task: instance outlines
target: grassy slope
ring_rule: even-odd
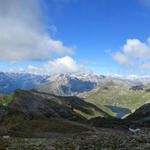
[[[134,110],[138,108],[144,104],[149,100],[150,100],[150,92],[146,92],[144,91],[150,87],[148,86],[144,86],[143,88],[145,89],[137,91],[130,90],[130,87],[126,86],[124,86],[112,84],[113,85],[107,85],[100,88],[84,95],[81,95],[85,97],[86,101],[91,102],[95,104],[99,103],[103,105],[108,105],[117,106],[125,108],[129,108],[130,110]],[[104,89],[107,87],[109,89]]]
[[[102,110],[111,116],[114,116],[115,118],[116,114],[116,113],[113,112],[108,108],[102,105],[100,105],[102,104],[96,101],[92,101],[87,99],[84,100],[95,105]],[[97,114],[96,117],[98,116]],[[101,117],[103,117],[102,115]]]

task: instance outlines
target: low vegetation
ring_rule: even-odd
[[[85,93],[79,96],[84,97],[87,102],[90,102],[94,104],[99,104],[97,103],[104,105],[113,106],[122,108],[126,108],[132,111],[133,111],[145,104],[146,102],[150,100],[150,92],[147,92],[148,88],[149,90],[149,85],[145,86],[143,86],[137,89],[137,87],[135,90],[135,87],[131,88],[130,86],[126,86],[114,84],[108,84],[110,85],[106,85],[92,91],[88,93]]]
[[[12,101],[14,97],[13,93],[12,95],[5,95],[1,96],[1,100],[0,103],[5,106],[8,106]]]

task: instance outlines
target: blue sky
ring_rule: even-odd
[[[8,23],[9,22],[16,25],[15,34],[10,36],[7,32],[9,38],[4,37],[4,26],[0,26],[0,32],[3,31],[0,40],[8,45],[10,43],[15,47],[11,49],[3,44],[1,49],[0,47],[0,53],[4,53],[4,48],[8,49],[7,53],[15,51],[16,55],[7,56],[5,53],[0,59],[1,61],[0,66],[1,70],[10,69],[15,69],[26,70],[30,72],[40,72],[48,70],[48,73],[55,73],[55,69],[62,64],[62,66],[58,70],[70,72],[77,72],[82,70],[86,71],[90,70],[96,73],[109,74],[138,74],[142,75],[149,74],[150,64],[149,60],[150,58],[145,55],[150,55],[150,43],[148,39],[150,36],[150,0],[116,0],[112,1],[108,0],[46,0],[42,4],[40,0],[38,4],[35,0],[30,1],[21,0],[23,4],[26,3],[26,5],[22,5],[18,0],[14,0],[14,3],[6,4],[2,2],[1,6],[5,6],[0,16],[1,21]],[[29,39],[32,37],[31,41],[36,44],[43,40],[43,45],[31,45],[31,43],[27,41],[19,41],[18,39],[17,32],[22,38]],[[47,47],[43,47],[47,41],[42,39],[46,39],[46,35],[51,41],[51,45],[47,45]],[[36,7],[31,7],[26,11],[27,6],[35,5],[36,2]],[[28,13],[33,11],[33,16],[30,18]],[[72,66],[66,66],[66,62],[72,64]],[[8,12],[6,16],[4,21],[4,12]],[[28,35],[25,31],[29,29],[30,33]],[[29,35],[33,30],[35,31],[33,35]],[[16,18],[14,23],[11,18]],[[17,40],[10,41],[13,37]],[[56,41],[62,42],[59,45]],[[26,50],[30,46],[30,51]],[[33,36],[37,35],[38,39]],[[39,14],[37,10],[41,10]],[[14,15],[10,15],[13,11]],[[23,44],[23,48],[19,46]],[[34,49],[32,53],[31,47]],[[7,29],[12,28],[8,26]],[[23,54],[19,51],[25,52]],[[17,53],[15,50],[18,48]],[[72,69],[73,65],[75,69]],[[1,52],[2,47],[3,51]],[[49,49],[49,51],[45,49]]]

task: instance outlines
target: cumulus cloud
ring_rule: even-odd
[[[0,0],[0,60],[3,61],[15,62],[30,61],[46,60],[50,59],[53,54],[64,55],[68,54],[72,54],[73,50],[73,48],[68,47],[64,46],[62,42],[57,40],[53,40],[45,31],[46,31],[44,20],[41,8],[40,7],[42,1],[40,0]],[[51,28],[56,31],[56,28],[52,25]]]
[[[119,52],[118,52],[113,56],[114,60],[118,61],[120,65],[126,65],[127,66],[132,65],[132,63],[129,58],[125,55]]]
[[[127,39],[127,43],[126,43],[123,48],[123,52],[124,52],[126,56],[132,56],[130,57],[134,58],[149,59],[150,57],[150,45],[148,44],[149,43],[149,39],[148,39],[148,43],[142,43],[144,42],[142,42],[137,39],[129,39],[128,41]]]
[[[112,55],[114,60],[115,60],[121,65],[127,66],[133,69],[133,67],[137,69],[141,69],[142,71],[146,70],[150,70],[150,38],[148,38],[146,42],[141,42],[140,40],[136,39],[128,39],[126,43],[123,47],[121,51],[122,52],[118,52]]]
[[[41,67],[37,67],[30,65],[27,67],[25,71],[29,73],[38,74],[47,74],[64,73],[76,73],[83,72],[81,73],[85,72],[83,73],[87,72],[91,72],[87,69],[86,69],[81,65],[77,64],[77,62],[70,57],[68,56],[64,56],[66,57],[58,58],[53,60],[47,61],[49,62],[45,64]],[[23,69],[22,71],[24,71]]]

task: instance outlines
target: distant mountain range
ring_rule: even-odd
[[[15,91],[13,90],[20,89],[32,89],[37,87],[47,82],[47,77],[45,76],[36,75],[32,74],[18,73],[8,73],[0,72],[0,93],[6,94],[10,94]]]
[[[150,83],[150,78],[131,78],[131,79],[118,76],[106,76],[102,75],[84,74],[59,74],[49,75],[45,76],[32,74],[24,73],[18,73],[4,72],[0,72],[0,93],[7,94],[11,94],[14,90],[19,89],[30,89],[37,88],[37,90],[57,95],[62,95],[62,96],[66,95],[68,96],[77,95],[81,93],[88,92],[105,84],[111,81],[112,81],[117,84],[126,85],[131,85],[129,86],[136,85],[146,84]]]

